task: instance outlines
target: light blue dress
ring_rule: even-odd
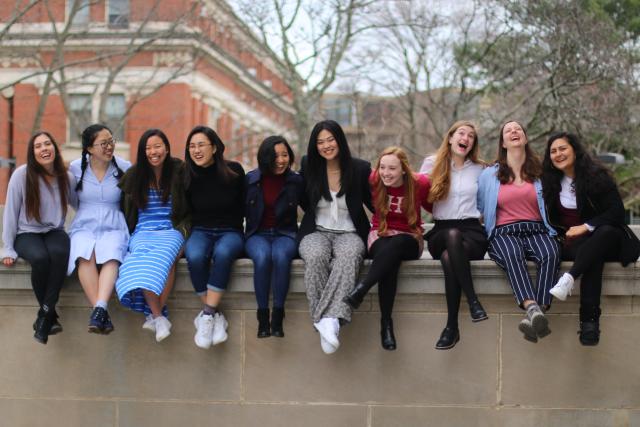
[[[148,195],[148,202],[146,208],[138,211],[138,222],[129,242],[129,252],[119,270],[119,276],[115,284],[116,292],[121,303],[135,311],[150,313],[142,292],[144,290],[150,291],[157,295],[161,294],[164,289],[169,273],[184,243],[184,236],[173,227],[171,220],[171,196],[166,204],[162,203],[161,195],[158,191],[150,189]]]
[[[71,225],[69,233],[71,244],[67,275],[71,274],[75,268],[78,258],[89,260],[95,250],[96,264],[102,264],[110,260],[115,260],[122,263],[127,251],[129,236],[127,224],[120,207],[121,190],[117,187],[118,181],[115,175],[117,171],[114,165],[110,164],[106,173],[101,182],[97,179],[92,170],[89,162],[84,175],[82,190],[77,193],[78,203],[77,213]],[[76,159],[70,165],[69,170],[74,176],[77,182],[81,179],[81,159]],[[116,156],[116,161],[124,173],[132,164]]]

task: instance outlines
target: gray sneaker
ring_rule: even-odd
[[[535,303],[530,305],[527,309],[527,318],[530,322],[533,329],[538,338],[543,338],[552,333],[548,326],[548,320],[538,305]]]
[[[525,339],[533,343],[537,343],[538,339],[537,335],[527,315],[525,315],[525,318],[519,323],[518,328],[524,335]]]

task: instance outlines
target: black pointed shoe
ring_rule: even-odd
[[[453,348],[460,339],[459,329],[446,326],[442,332],[440,337],[435,346],[435,349],[441,350],[445,350]]]
[[[285,314],[284,308],[280,308],[274,307],[272,312],[271,325],[271,334],[272,336],[281,338],[284,337],[283,325],[283,321]]]
[[[360,282],[354,288],[348,295],[343,298],[343,302],[349,305],[351,308],[356,309],[360,306],[369,289],[369,287]]]
[[[259,309],[257,311],[258,328],[257,337],[260,338],[266,338],[271,336],[270,330],[269,315],[269,308]]]
[[[381,344],[384,349],[391,351],[396,350],[397,346],[393,328],[393,322],[391,318],[387,320],[381,320]]]
[[[478,322],[488,319],[488,316],[484,309],[478,300],[476,300],[469,303],[470,315],[473,323]]]

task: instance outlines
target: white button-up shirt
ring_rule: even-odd
[[[447,220],[477,218],[481,215],[477,207],[477,202],[478,178],[484,168],[481,164],[474,163],[470,160],[466,160],[461,168],[457,168],[452,160],[450,189],[447,198],[434,203],[433,208],[433,216],[435,220]],[[435,164],[436,156],[429,156],[424,161],[420,169],[420,173],[430,175]]]

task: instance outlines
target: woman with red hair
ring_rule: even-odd
[[[415,174],[410,167],[406,153],[400,147],[387,147],[379,156],[375,168],[370,177],[370,183],[375,213],[372,219],[372,227],[368,237],[368,248],[373,260],[366,278],[356,286],[352,292],[344,298],[344,302],[355,308],[359,306],[369,289],[377,283],[381,317],[381,344],[385,350],[396,350],[396,343],[391,316],[397,288],[397,277],[402,260],[419,259],[423,250],[421,207],[430,211],[431,207],[428,201],[430,182],[426,176]]]

